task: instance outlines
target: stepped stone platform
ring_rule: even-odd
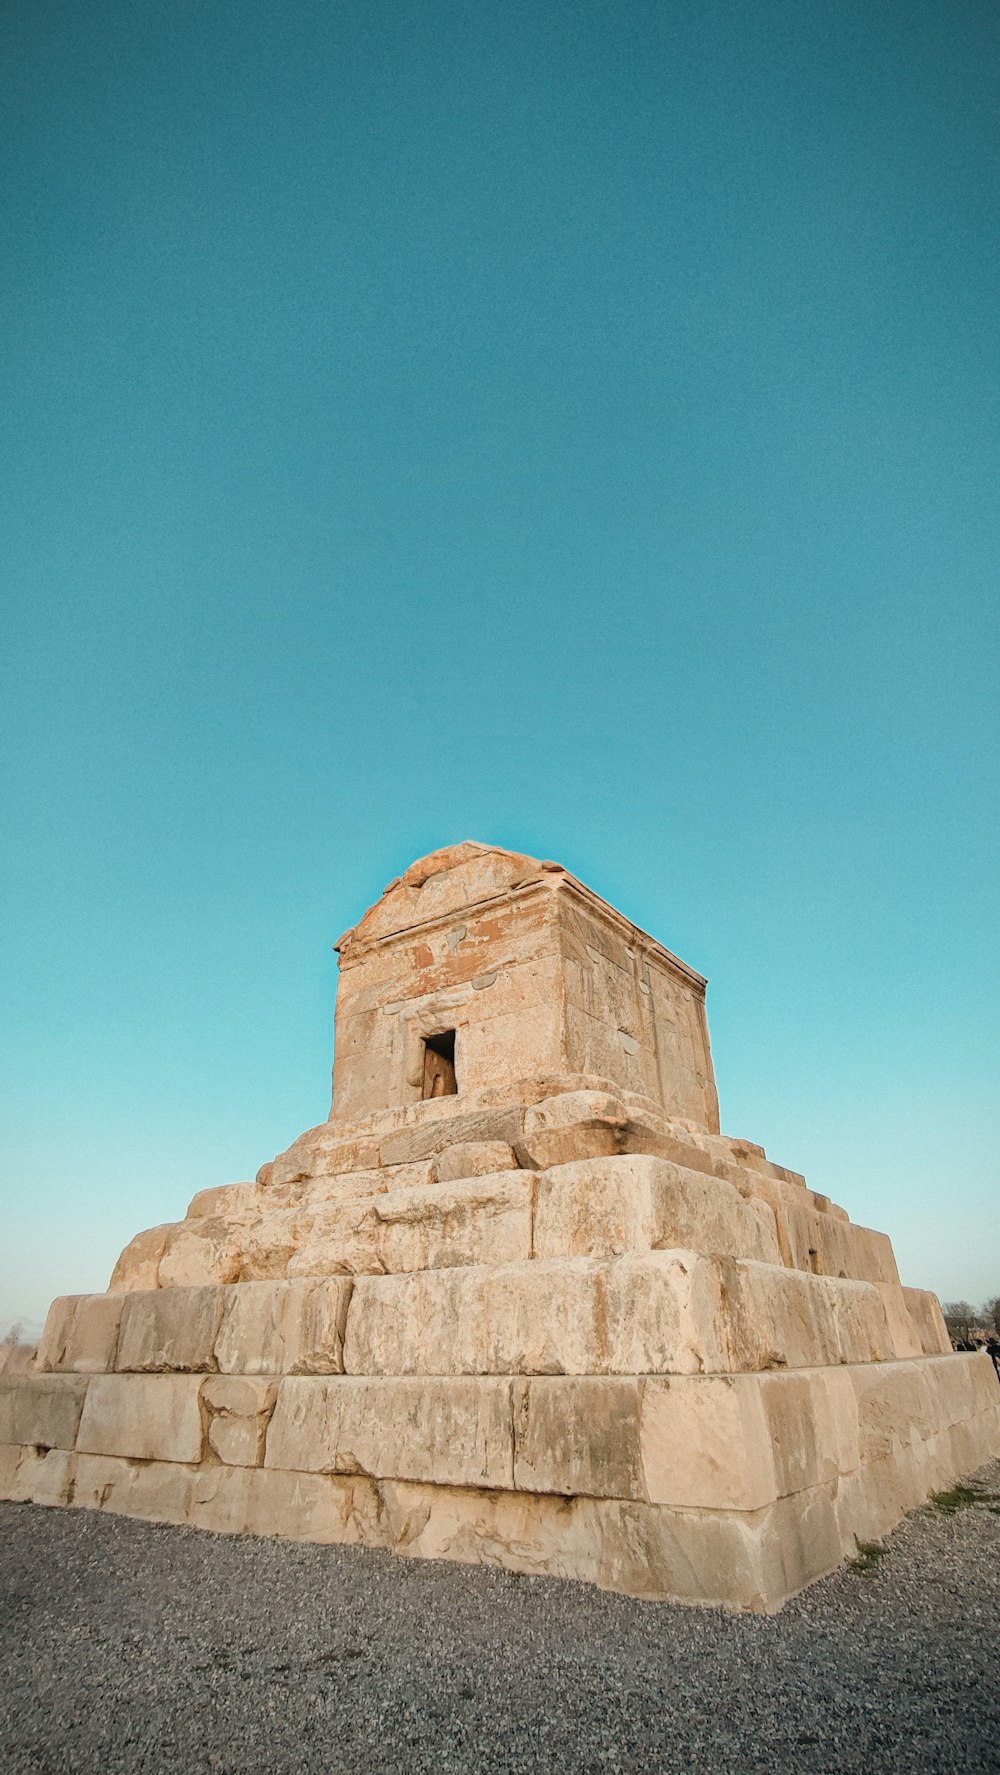
[[[750,1141],[722,1136],[705,1011],[705,980],[556,865],[470,842],[418,861],[341,940],[332,1114],[247,1182],[201,1191],[180,1222],[138,1234],[119,1259],[107,1293],[55,1301],[31,1373],[0,1376],[0,1497],[102,1509],[210,1529],[364,1545],[581,1579],[641,1597],[771,1611],[935,1493],[1000,1453],[1000,1393],[989,1357],[952,1353],[936,1297],[901,1285],[888,1237],[865,1228]]]

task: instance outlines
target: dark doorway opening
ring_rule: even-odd
[[[437,1098],[458,1093],[455,1064],[455,1052],[456,1032],[452,1029],[425,1038],[424,1046],[423,1099]]]

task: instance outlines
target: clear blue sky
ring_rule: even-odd
[[[905,1279],[976,1299],[1000,1291],[998,1055],[998,716],[1000,15],[991,0],[901,4],[398,0],[376,7],[304,0],[40,0],[3,10],[0,101],[4,829],[0,1315],[41,1319],[53,1293],[103,1288],[119,1249],[138,1228],[181,1216],[195,1189],[244,1177],[328,1111],[335,938],[414,856],[469,836],[557,858],[705,973],[725,1129],[752,1138],[895,1241]]]

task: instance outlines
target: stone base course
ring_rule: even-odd
[[[882,1363],[733,1375],[444,1377],[262,1376],[175,1374],[32,1375],[0,1378],[0,1495],[16,1500],[94,1508],[214,1529],[383,1547],[407,1556],[444,1557],[578,1578],[640,1596],[771,1610],[866,1541],[882,1538],[908,1510],[995,1455],[1000,1445],[1000,1389],[988,1358],[953,1354]],[[52,1435],[50,1446],[18,1436],[28,1424]]]

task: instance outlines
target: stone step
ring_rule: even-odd
[[[337,1274],[390,1273],[484,1262],[511,1262],[534,1255],[593,1255],[671,1246],[756,1259],[822,1274],[899,1285],[889,1240],[816,1209],[810,1191],[745,1178],[734,1166],[729,1177],[650,1154],[618,1154],[567,1161],[536,1172],[513,1167],[513,1154],[500,1143],[463,1143],[446,1150],[431,1162],[338,1180],[336,1193],[327,1196],[317,1184],[295,1205],[254,1185],[231,1186],[196,1196],[186,1221],[139,1236],[122,1256],[111,1283],[113,1291]],[[506,1168],[483,1174],[484,1164],[508,1154]],[[346,1183],[357,1184],[358,1195],[344,1194]]]
[[[879,1538],[930,1495],[996,1454],[1000,1444],[1000,1393],[988,1358],[954,1355],[816,1371],[670,1378],[596,1377],[359,1379],[345,1376],[52,1375],[11,1377],[0,1385],[0,1497],[93,1508],[213,1529],[385,1547],[409,1555],[459,1558],[591,1580],[632,1594],[772,1610],[864,1541]]]

